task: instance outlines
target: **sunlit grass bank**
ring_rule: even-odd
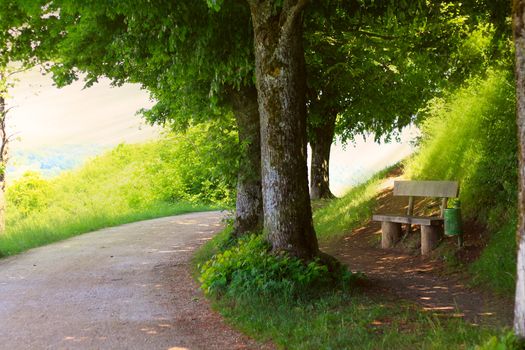
[[[373,209],[376,203],[376,197],[381,186],[384,181],[386,176],[395,166],[379,172],[363,183],[351,188],[343,197],[334,199],[327,202],[318,209],[314,211],[314,224],[317,236],[320,240],[334,238],[346,234],[361,225],[372,216]]]
[[[150,209],[131,210],[123,212],[109,208],[102,213],[98,213],[97,211],[78,213],[78,215],[65,215],[58,217],[50,218],[46,215],[37,216],[26,219],[16,223],[10,222],[9,228],[5,234],[0,236],[0,256],[6,256],[16,254],[29,249],[65,239],[79,234],[93,231],[102,228],[115,226],[127,223],[167,216],[191,212],[210,210],[217,208],[209,205],[186,203],[159,203],[153,204]]]
[[[441,99],[436,99],[431,102],[426,110],[426,119],[421,126],[422,136],[419,151],[406,162],[405,169],[407,177],[415,179],[438,180],[458,180],[460,184],[460,197],[463,217],[485,227],[489,243],[479,259],[469,269],[474,275],[474,280],[502,293],[513,294],[515,286],[516,262],[516,247],[515,232],[517,212],[517,136],[515,118],[515,95],[512,71],[490,71],[468,81],[464,87]]]
[[[12,255],[31,248],[97,229],[135,221],[194,211],[228,208],[232,205],[235,193],[237,155],[235,133],[222,130],[217,134],[215,124],[205,124],[189,129],[185,134],[168,134],[161,140],[140,145],[121,145],[110,151],[89,161],[82,167],[49,180],[44,179],[37,173],[29,173],[8,187],[7,194],[7,232],[0,237],[0,256]]]

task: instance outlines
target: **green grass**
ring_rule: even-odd
[[[365,287],[351,287],[344,290],[321,286],[297,298],[285,298],[281,295],[271,295],[265,294],[264,298],[257,295],[232,296],[227,294],[212,297],[214,308],[222,314],[232,325],[260,342],[272,342],[281,349],[473,349],[476,345],[485,343],[505,334],[506,330],[471,325],[459,319],[439,317],[422,311],[415,305],[394,299],[386,299],[382,296],[369,293]],[[205,244],[198,252],[193,261],[195,270],[217,252],[228,238],[228,229]]]
[[[7,222],[5,235],[0,236],[0,256],[14,255],[28,249],[60,240],[79,234],[103,228],[141,220],[189,212],[229,208],[235,195],[237,153],[226,146],[236,147],[236,133],[221,130],[217,134],[214,130],[215,125],[211,123],[191,128],[185,134],[169,134],[160,140],[138,145],[121,145],[89,161],[78,169],[64,173],[52,179],[44,179],[37,173],[29,173],[9,186],[7,190]]]
[[[320,287],[297,299],[284,298],[280,295],[267,295],[263,298],[257,295],[239,296],[223,295],[219,297],[212,296],[213,305],[231,324],[260,342],[272,342],[282,349],[475,349],[478,344],[490,344],[506,334],[507,330],[469,324],[460,319],[440,317],[423,311],[416,305],[369,293],[366,288],[357,286],[343,290]],[[314,214],[316,229],[321,240],[329,240],[342,235],[369,220],[381,184],[392,169],[390,168],[379,173],[366,182],[353,188],[342,198],[330,201],[319,207]],[[229,228],[205,244],[193,259],[195,270],[219,251],[228,238]]]
[[[510,296],[514,293],[516,265],[516,251],[515,232],[517,213],[517,136],[515,120],[515,91],[512,71],[497,71],[489,70],[484,74],[470,80],[463,87],[443,98],[433,100],[425,111],[426,119],[421,125],[422,137],[418,152],[405,163],[405,170],[407,177],[415,179],[440,180],[447,179],[460,181],[460,197],[463,216],[487,228],[485,234],[489,236],[488,245],[479,258],[469,269],[477,283]]]
[[[122,213],[118,213],[110,210],[105,212],[98,213],[87,213],[77,216],[64,216],[55,218],[51,218],[43,216],[30,218],[10,226],[6,233],[0,236],[0,256],[7,256],[17,254],[29,249],[69,238],[73,236],[107,227],[117,226],[122,224],[161,217],[191,212],[211,210],[215,208],[208,205],[204,205],[188,203],[157,203],[149,209],[143,209],[135,212],[131,211]]]
[[[319,239],[332,239],[343,235],[351,231],[371,218],[373,209],[376,203],[376,197],[378,190],[386,175],[394,169],[397,165],[395,165],[377,173],[365,182],[356,186],[351,189],[341,198],[337,198],[330,201],[325,205],[314,211],[314,224],[317,235]]]
[[[285,349],[455,349],[468,348],[487,341],[495,332],[489,328],[469,325],[459,319],[444,319],[421,312],[412,305],[392,301],[385,303],[376,298],[370,298],[365,291],[335,293],[327,292],[295,301],[284,301],[278,296],[262,300],[255,298],[240,301],[229,299],[218,300],[215,305],[228,320],[242,331],[261,342],[272,341],[280,348]]]
[[[480,285],[489,286],[496,292],[508,295],[513,296],[515,292],[516,282],[516,257],[514,253],[517,249],[516,238],[516,221],[512,220],[497,231],[493,233],[486,248],[484,250],[481,257],[472,264],[469,269],[473,276],[473,281],[475,285]]]
[[[443,99],[433,101],[426,112],[428,119],[422,127],[423,134],[418,153],[404,164],[408,177],[416,179],[452,179],[460,181],[462,206],[467,217],[485,225],[491,233],[489,244],[478,261],[470,267],[475,281],[510,295],[514,289],[515,263],[515,242],[514,235],[516,211],[516,146],[514,118],[513,90],[508,73],[488,71],[485,76],[474,79],[462,88]],[[326,289],[322,288],[295,300],[278,295],[262,298],[258,295],[238,296],[226,295],[212,299],[217,310],[239,329],[262,342],[271,341],[283,349],[473,349],[480,344],[486,344],[485,349],[503,349],[500,339],[505,339],[508,330],[468,324],[462,320],[438,317],[421,311],[417,306],[393,300],[384,300],[380,295],[369,295],[365,289],[356,288],[348,290]],[[314,224],[320,242],[346,235],[370,219],[382,181],[391,169],[387,169],[349,191],[343,198],[315,203]],[[195,260],[195,264],[202,263],[221,247],[222,236],[206,244],[205,252]]]
[[[411,179],[442,180],[456,180],[460,182],[460,197],[463,215],[486,225],[491,229],[498,228],[516,216],[517,190],[517,136],[515,118],[515,95],[512,71],[497,71],[489,70],[484,75],[471,79],[460,89],[451,93],[444,98],[435,99],[431,101],[425,111],[426,118],[420,126],[422,132],[421,141],[417,153],[408,159],[405,165],[405,175]]]

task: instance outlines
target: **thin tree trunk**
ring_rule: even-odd
[[[0,92],[0,143],[1,141],[0,150],[0,234],[5,232],[6,213],[5,188],[5,174],[7,162],[7,149],[8,137],[6,131],[5,124],[5,120],[7,112],[5,106],[5,99],[2,92]]]
[[[264,213],[264,227],[274,252],[286,251],[292,255],[308,261],[319,254],[317,239],[313,228],[312,215],[308,188],[306,148],[307,144],[305,92],[306,84],[304,53],[302,45],[302,13],[307,0],[285,0],[281,8],[275,6],[275,1],[265,0],[249,0],[254,28],[257,86],[261,128],[262,181]]]
[[[514,329],[517,336],[522,339],[525,339],[525,0],[513,0],[513,27],[515,46],[516,64],[515,73],[516,77],[517,109],[517,119],[519,151],[519,181],[518,186],[519,193],[518,198],[519,218],[519,222],[517,230],[518,252],[517,263],[517,280],[515,302],[515,310]]]
[[[323,125],[317,125],[311,128],[312,133],[310,143],[312,151],[312,154],[310,170],[310,195],[311,199],[320,199],[335,198],[330,189],[329,174],[330,152],[335,130],[336,115],[329,115],[324,121]]]
[[[233,90],[230,94],[234,112],[238,128],[239,140],[241,150],[241,155],[239,167],[237,188],[236,209],[234,225],[234,236],[239,237],[248,232],[257,232],[262,230],[263,220],[261,179],[260,123],[257,99],[257,92],[254,86],[243,88],[241,91]]]

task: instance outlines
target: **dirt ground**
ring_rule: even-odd
[[[482,289],[469,286],[469,277],[463,272],[451,272],[444,262],[439,249],[428,257],[421,256],[418,251],[419,236],[420,232],[418,227],[413,227],[407,239],[395,248],[385,250],[380,248],[381,223],[369,221],[359,228],[338,239],[325,244],[320,249],[335,256],[352,270],[364,272],[369,279],[367,286],[371,292],[390,300],[402,299],[419,304],[425,311],[445,317],[460,317],[474,324],[491,324],[510,327],[512,323],[514,302],[511,298],[499,296]],[[379,194],[375,213],[404,213],[408,200],[402,197],[393,197],[392,192],[393,181],[400,172],[394,172],[389,180],[385,182],[383,191]],[[481,234],[477,232],[481,228],[466,224],[465,247],[457,255],[467,263],[478,256],[484,243],[479,238]],[[439,208],[436,204],[420,198],[415,205],[415,213],[427,214]],[[456,242],[455,238],[444,238],[441,245],[455,246]]]
[[[218,315],[212,311],[190,274],[190,258],[195,249],[215,234],[221,227],[222,213],[208,212],[183,215],[140,222],[98,231],[32,250],[20,255],[0,260],[0,348],[5,349],[256,349],[263,347],[228,327]]]

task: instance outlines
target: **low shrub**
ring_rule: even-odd
[[[35,172],[27,172],[24,176],[7,189],[7,200],[14,210],[19,214],[18,217],[25,217],[33,212],[38,212],[43,210],[49,205],[49,196],[51,192],[51,187],[48,181],[42,178],[40,174]]]
[[[338,276],[328,270],[326,265],[317,260],[305,263],[299,259],[284,254],[276,255],[271,253],[269,243],[260,235],[249,235],[238,240],[237,244],[215,255],[202,265],[200,279],[201,287],[206,294],[217,296],[224,294],[238,298],[254,296],[277,295],[284,297],[291,297],[305,290],[305,288],[314,285],[333,285],[334,281],[338,280],[344,284],[354,276],[347,270],[341,270]]]
[[[519,350],[525,348],[525,344],[519,341],[513,332],[509,332],[498,337],[496,336],[491,337],[490,339],[481,345],[476,347],[476,350]]]

